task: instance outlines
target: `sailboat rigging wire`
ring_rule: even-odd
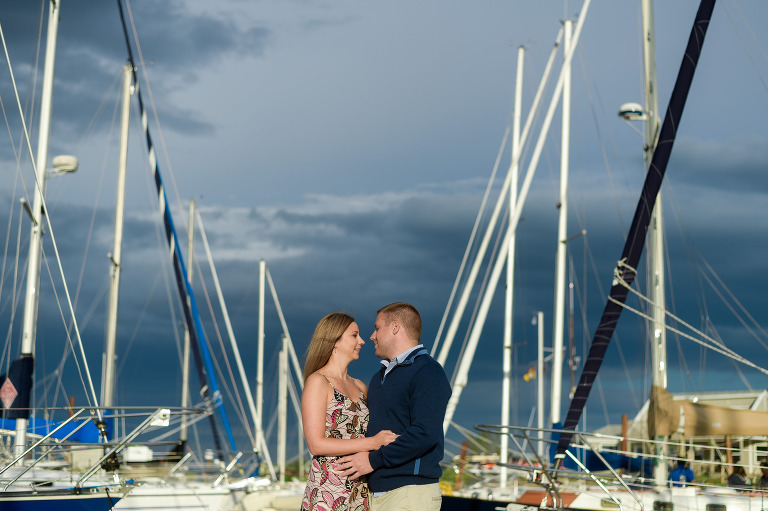
[[[119,381],[119,376],[122,372],[127,359],[133,345],[137,337],[138,337],[139,327],[143,322],[148,310],[160,277],[158,275],[154,281],[151,288],[145,292],[145,302],[141,310],[135,320],[134,328],[123,351],[122,357],[119,360],[119,364],[116,371],[117,379]]]
[[[301,389],[303,390],[304,385],[303,372],[298,361],[294,345],[289,332],[276,291],[275,286],[268,267],[265,270],[267,282],[269,286],[273,299],[284,333],[288,340],[289,355],[295,372],[295,376],[299,383]]]
[[[702,277],[709,283],[713,290],[734,316],[742,325],[762,347],[768,350],[768,346],[764,340],[754,330],[758,330],[763,337],[768,337],[768,334],[762,327],[746,309],[720,278],[708,262],[702,258],[705,266],[728,295],[738,306],[744,315],[745,314],[752,324],[751,326],[739,315],[732,305],[728,302],[720,291],[714,284],[709,276],[702,272]]]
[[[115,77],[112,83],[104,95],[101,102],[91,117],[91,119],[78,140],[75,145],[76,148],[81,148],[88,138],[100,117],[107,104],[109,99],[113,98],[115,101],[115,106],[113,110],[113,118],[108,139],[111,140],[113,129],[116,123],[116,119],[120,103],[119,99],[120,95],[115,96],[114,92],[122,80],[122,70],[115,72]],[[111,148],[107,147],[105,153],[109,153]]]
[[[444,366],[459,325],[460,320],[463,315],[483,257],[485,253],[493,227],[497,221],[499,213],[509,191],[512,177],[512,169],[515,161],[520,162],[523,149],[527,147],[527,139],[532,123],[538,112],[538,107],[549,78],[554,60],[563,35],[562,26],[559,31],[537,91],[519,140],[519,153],[513,155],[511,164],[504,181],[495,206],[490,218],[488,226],[479,247],[477,256],[471,268],[452,320],[445,338],[444,343],[437,358],[438,362]],[[509,240],[505,240],[504,246],[509,246]],[[562,82],[559,88],[562,89]],[[445,422],[446,427],[449,422]]]
[[[89,226],[83,252],[83,257],[75,291],[74,306],[76,309],[79,302],[79,297],[85,274],[89,250],[93,236],[95,221],[97,216],[98,206],[107,165],[107,157],[110,151],[107,147],[103,161],[96,193],[94,197],[93,204]],[[113,110],[112,121],[110,125],[108,140],[111,140],[119,109],[120,103],[119,98],[115,103]],[[104,294],[99,294],[93,301],[88,316],[95,310],[96,304],[100,304]],[[105,99],[99,107],[99,112],[106,103],[106,96]],[[88,129],[94,124],[95,116],[93,116]],[[84,328],[87,322],[80,321]],[[71,331],[71,323],[67,328]],[[101,382],[105,381],[102,374]],[[106,287],[104,287],[104,293],[106,293]]]
[[[96,309],[107,290],[106,281],[103,281],[103,284],[92,303],[91,308],[89,308],[83,316],[79,324],[84,328],[86,328]],[[59,381],[63,376],[64,372],[63,370],[69,358],[70,351],[75,355],[75,351],[69,349],[65,346],[60,362],[58,364],[54,374],[58,375]],[[68,340],[72,332],[72,325],[65,322],[65,330]],[[54,398],[54,407],[59,394],[58,389],[51,394]],[[46,264],[46,268],[50,276],[50,270],[47,259],[44,259]],[[46,385],[43,391],[44,396],[48,396],[48,389]],[[63,393],[64,398],[66,402],[66,393]],[[63,386],[59,383],[59,387]]]
[[[708,342],[704,342],[678,329],[672,327],[668,325],[667,329],[676,333],[705,347],[751,367],[755,368],[768,375],[768,369],[764,369],[748,360],[718,341],[697,329],[669,311],[665,311],[665,315],[673,320],[678,324],[683,325],[691,331],[697,334]],[[651,300],[637,291],[631,288],[631,284],[621,277],[618,271],[616,284],[621,286],[627,289],[628,293],[632,293],[642,301],[649,304],[652,308],[656,305]],[[647,320],[652,319],[649,315],[622,302],[610,296],[609,300],[626,309]]]
[[[525,175],[513,215],[510,219],[501,246],[508,246],[515,232],[521,216],[541,154],[545,140],[564,86],[564,69],[571,63],[575,49],[578,47],[578,43],[591,0],[584,0],[572,37],[572,43],[565,53],[563,65],[553,92],[553,96],[548,108],[542,124],[541,130]],[[443,423],[446,432],[454,413],[462,392],[467,382],[467,375],[478,344],[482,328],[485,322],[495,290],[506,262],[505,258],[498,258],[494,263],[489,285],[484,293],[478,321],[473,328],[467,353],[460,362],[459,374],[453,387],[453,391],[446,410],[446,417]],[[504,186],[509,187],[509,174]]]
[[[217,273],[199,209],[195,209],[198,225],[212,276],[233,352],[250,411],[257,433],[256,438],[252,433],[232,371],[227,357],[227,364],[240,408],[242,423],[246,429],[253,448],[257,451],[261,450],[264,454],[271,476],[275,477],[272,461],[262,432],[258,434],[262,426],[258,421],[257,412],[246,376],[238,346],[232,326]],[[290,346],[290,339],[276,296],[273,285],[269,276],[270,286],[278,308],[283,326],[285,335],[289,340]],[[217,326],[216,328],[225,358],[226,354]],[[208,295],[204,280],[200,278],[205,294],[207,300]],[[211,315],[215,323],[215,316],[208,300],[211,311]],[[264,445],[257,445],[260,439]]]
[[[19,113],[22,129],[23,139],[26,144],[29,156],[33,166],[35,169],[35,164],[29,136],[29,131],[26,125],[26,121],[21,104],[18,90],[7,46],[2,27],[2,23],[0,23],[0,39],[2,42],[6,61],[8,65],[9,73],[13,90],[15,95],[16,103]],[[22,186],[25,196],[28,198],[30,194],[26,187],[26,183],[22,176]],[[18,167],[21,157],[21,146],[19,149],[19,154],[15,153],[15,145],[14,148],[14,152],[16,155],[17,165]]]
[[[245,409],[226,350],[210,297],[204,279],[200,278],[199,280],[203,290],[203,295],[206,301],[211,318],[222,355],[224,359],[232,389],[226,383],[223,372],[219,369],[223,384],[233,403],[236,403],[236,411],[240,420],[243,425],[250,440],[252,446],[255,447],[256,442],[248,421]],[[244,371],[239,355],[235,338],[231,328],[221,293],[220,287],[217,284],[216,288],[224,316],[229,337],[232,344],[233,350],[236,354],[236,361],[240,370]],[[203,275],[198,259],[193,259],[199,275]],[[212,259],[208,258],[212,272],[216,272],[212,264]],[[215,281],[218,282],[217,276],[214,276]]]
[[[204,230],[199,212],[197,212],[198,224],[203,239],[210,270],[213,276],[216,290],[228,334],[239,371],[243,378],[243,382],[246,392],[246,396],[251,406],[252,400],[248,391],[247,381],[244,378],[244,371],[237,344],[219,282],[218,277]],[[201,285],[203,286],[204,294],[208,303],[210,313],[215,326],[216,333],[220,343],[221,349],[227,363],[227,366],[237,400],[239,416],[253,447],[256,447],[255,443],[255,438],[250,427],[239,390],[235,382],[235,378],[230,365],[219,329],[205,283],[204,279],[200,278]],[[202,271],[200,268],[199,261],[195,260],[198,267],[198,273],[202,276]]]
[[[463,358],[475,323],[481,306],[481,299],[487,287],[493,265],[491,263],[496,260],[501,246],[501,242],[508,217],[509,204],[507,203],[502,215],[502,220],[499,226],[491,252],[488,265],[486,267],[473,308],[462,343],[459,353],[459,361]],[[453,372],[451,380],[452,385],[455,380],[459,371],[458,363]]]
[[[759,70],[754,59],[749,51],[746,43],[742,37],[728,9],[727,4],[724,4],[724,8],[727,16],[736,33],[737,36],[754,70],[764,89],[768,92],[768,85]],[[744,22],[747,26],[758,47],[761,51],[764,58],[768,60],[768,57],[755,36],[748,22],[743,15],[737,4],[735,4]]]
[[[207,397],[210,391],[217,405],[232,453],[237,451],[235,441],[217,383],[215,371],[198,311],[194,294],[181,251],[166,195],[165,187],[157,161],[156,154],[149,129],[148,119],[137,77],[136,69],[121,0],[117,0],[118,8],[129,60],[131,66],[145,139],[151,171],[155,182],[160,210],[162,214],[166,240],[172,261],[181,304],[190,336],[203,393]],[[222,452],[215,420],[211,418],[211,427],[214,432],[214,440],[218,451]]]
[[[735,360],[730,360],[731,363],[745,387],[746,388],[751,391],[754,390],[751,384],[750,384],[741,368]],[[714,325],[708,317],[706,324],[708,328],[712,333],[712,334],[720,345],[724,345],[725,343],[717,330]],[[703,367],[703,362],[701,368],[703,374],[704,374]]]
[[[83,359],[83,366],[82,368],[77,356],[74,357],[76,368],[77,368],[81,383],[85,389],[89,387],[93,393],[92,397],[93,401],[86,391],[86,398],[88,401],[88,406],[94,407],[98,407],[98,400],[96,396],[87,362],[85,356],[77,325],[74,319],[74,311],[71,310],[73,322],[80,352]],[[55,285],[52,289],[62,322],[65,326],[67,322],[65,313],[61,306],[61,301]],[[77,354],[76,346],[72,339],[70,332],[67,332],[66,338],[74,354]],[[48,275],[53,283],[53,277],[48,260],[43,252],[43,258]],[[68,305],[72,308],[72,304],[69,299],[69,295],[65,284],[65,290]],[[101,421],[101,414],[100,410],[96,411]],[[57,255],[59,251],[54,251]],[[85,383],[87,378],[88,385]],[[63,269],[62,271],[62,280],[63,278]]]
[[[19,267],[21,240],[21,235],[23,214],[20,210],[19,215],[17,233],[14,270],[14,275],[11,299],[11,309],[5,343],[0,354],[0,365],[4,359],[7,364],[3,371],[7,375],[11,361],[11,354],[10,345],[12,337],[12,326],[14,323],[18,303],[20,298],[21,288],[18,284],[19,280],[18,271]],[[22,205],[19,209],[23,209]]]
[[[494,166],[481,202],[462,260],[440,323],[430,354],[430,356],[434,357],[439,344],[443,329],[452,306],[455,295],[462,277],[464,273],[464,269],[473,245],[490,193],[510,131],[510,127],[507,127],[503,136]]]
[[[667,312],[667,315],[698,334],[708,342],[701,341],[701,340],[669,325],[666,326],[667,330],[674,332],[704,347],[737,361],[754,368],[768,376],[768,369],[763,368],[755,364],[726,347],[721,345],[718,341],[700,331],[678,318]],[[647,320],[651,320],[650,316],[610,296],[609,301]]]
[[[86,391],[86,397],[90,390],[91,396],[87,398],[92,406],[97,407],[96,412],[99,421],[102,419],[101,412],[98,408],[98,400],[93,385],[78,326],[75,318],[74,309],[70,297],[52,225],[50,219],[50,215],[44,215],[59,271],[69,311],[74,329],[76,339],[80,354],[83,360],[84,370],[87,377],[88,385]],[[35,170],[35,186],[39,189],[43,189],[37,178],[37,168],[32,151],[29,135],[21,106],[19,95],[14,76],[10,58],[8,53],[7,46],[1,24],[0,25],[0,38],[2,42],[9,71],[24,133],[24,137],[32,165]],[[42,208],[48,212],[48,207],[41,193]],[[43,166],[46,162],[37,162]],[[57,294],[57,303],[60,305]]]
[[[671,153],[685,104],[714,6],[716,0],[702,0],[699,7],[661,129],[627,239],[620,260],[625,262],[629,267],[636,267],[642,253],[651,216]],[[627,296],[627,289],[618,283],[614,283],[599,324],[595,333],[586,362],[564,423],[564,431],[559,440],[555,457],[555,468],[560,468],[589,395],[592,385],[599,369],[620,315],[623,309],[616,302],[624,303]],[[621,276],[630,286],[634,278],[634,274],[628,271]]]
[[[177,206],[182,212],[182,218],[187,220],[184,216],[185,209],[182,207],[182,203],[175,178],[172,165],[167,148],[162,127],[157,110],[150,82],[146,71],[148,68],[143,57],[143,53],[132,12],[130,0],[126,0],[126,6],[131,24],[131,28],[141,67],[144,71],[143,76],[150,106],[156,126],[158,130],[160,144],[164,158],[165,163],[168,169],[173,190],[176,198]],[[138,94],[139,85],[135,65],[134,67],[134,81],[136,85]],[[126,33],[126,43],[129,48],[130,63],[134,63]],[[143,109],[143,100],[140,103]],[[122,8],[120,11],[122,20]],[[117,4],[121,5],[119,0]]]
[[[610,195],[618,219],[620,231],[624,233],[624,228],[620,206],[617,200],[616,186],[614,181],[610,163],[606,150],[606,146],[596,111],[592,88],[596,84],[587,82],[586,78],[588,75],[584,62],[582,53],[580,53],[578,59],[582,69],[582,76],[585,82],[584,89],[587,95],[593,122],[605,168],[609,186],[612,193]],[[599,94],[596,95],[599,99]],[[600,103],[601,108],[603,103]],[[608,133],[611,133],[609,129]]]
[[[487,440],[479,434],[456,423],[452,421],[451,425],[479,450],[481,453],[485,449],[481,442]]]

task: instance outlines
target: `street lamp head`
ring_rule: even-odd
[[[641,120],[646,120],[646,115],[643,109],[642,105],[632,102],[621,104],[618,114],[619,116],[626,121]]]
[[[78,161],[77,157],[70,155],[58,155],[53,158],[52,163],[53,167],[52,169],[53,173],[59,174],[64,173],[72,173],[78,170]]]

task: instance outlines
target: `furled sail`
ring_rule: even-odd
[[[683,433],[686,437],[707,436],[764,436],[768,435],[768,412],[738,409],[692,402],[688,400],[675,400],[671,394],[661,387],[653,386],[651,390],[648,419],[648,428],[650,437],[659,436],[669,436],[675,433]]]
[[[189,334],[200,381],[202,386],[201,393],[206,400],[211,400],[218,409],[232,452],[237,451],[234,439],[221,397],[211,357],[205,337],[192,288],[180,248],[163,183],[156,157],[155,150],[149,130],[147,115],[138,85],[136,70],[121,1],[117,0],[131,67],[133,71],[133,79],[136,86],[142,124],[144,131],[149,157],[163,218],[164,227],[180,298]],[[211,414],[211,424],[216,450],[222,452],[215,422]]]
[[[0,401],[3,405],[0,408],[2,418],[13,419],[29,419],[30,415],[30,402],[32,383],[32,375],[34,367],[34,357],[27,355],[12,361],[7,374],[0,375]]]
[[[635,272],[643,250],[650,219],[671,153],[685,104],[714,6],[716,0],[701,0],[684,55],[640,197],[620,260],[614,271],[615,275],[608,300],[596,331],[577,387],[574,393],[563,427],[566,431],[560,436],[555,457],[555,465],[558,469],[562,464],[585,405],[626,300],[628,290],[635,278]]]

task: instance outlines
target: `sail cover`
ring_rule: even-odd
[[[23,356],[11,363],[8,373],[0,376],[0,401],[2,405],[1,409],[3,410],[2,417],[9,419],[29,419],[30,415],[30,402],[32,382],[32,374],[34,366],[34,358],[31,356]]]
[[[637,266],[642,253],[650,220],[672,150],[684,107],[716,0],[702,0],[699,7],[660,132],[642,191],[619,263],[615,270],[615,278],[602,317],[594,335],[586,361],[563,425],[564,431],[559,440],[555,460],[556,468],[561,466],[595,379],[623,308],[628,292],[628,287],[633,283]]]
[[[648,426],[650,437],[654,439],[654,435],[669,436],[675,433],[683,433],[686,437],[709,436],[764,436],[768,435],[768,412],[739,409],[693,402],[689,400],[675,400],[671,394],[661,387],[653,386],[649,405]]]

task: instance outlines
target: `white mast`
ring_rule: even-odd
[[[182,355],[182,389],[181,404],[182,408],[188,408],[190,404],[189,382],[190,376],[190,362],[191,340],[188,326],[185,323],[183,352]],[[188,257],[189,261],[188,274],[189,281],[192,282],[194,261],[194,230],[196,211],[196,202],[191,198],[189,206],[188,241]],[[186,413],[182,413],[181,418],[179,440],[182,449],[188,440],[188,418]]]
[[[497,258],[493,265],[486,287],[483,293],[477,315],[468,340],[466,348],[458,365],[455,378],[452,385],[453,392],[447,406],[443,430],[446,431],[452,420],[457,405],[463,390],[467,383],[467,377],[488,312],[505,263],[505,258]],[[540,134],[536,144],[523,181],[519,193],[517,206],[504,235],[501,246],[507,246],[516,228],[540,158],[546,136],[554,116],[554,112],[563,88],[563,74],[561,70],[550,104],[543,120]],[[570,50],[566,52],[566,63],[571,61],[574,49],[578,41],[591,0],[585,0],[577,21]],[[505,194],[503,189],[500,195]]]
[[[647,254],[648,258],[647,284],[651,306],[650,314],[653,319],[649,326],[651,331],[652,377],[652,385],[667,388],[667,379],[665,313],[666,309],[665,292],[664,241],[661,191],[659,192],[649,225]],[[655,38],[652,0],[642,0],[642,12],[645,102],[645,166],[647,171],[655,149],[659,126],[656,70],[655,59]],[[666,458],[668,454],[665,442],[657,443],[659,457],[654,470],[654,481],[661,486],[666,484],[667,475]],[[661,437],[656,440],[665,439]]]
[[[257,417],[256,408],[250,386],[247,379],[241,356],[224,298],[217,271],[214,264],[212,255],[203,224],[202,219],[198,218],[201,237],[208,261],[225,324],[238,370],[254,425],[258,428],[259,421]],[[257,444],[258,439],[254,439],[254,445],[252,446],[255,451],[263,450],[268,469],[273,479],[275,478],[274,470],[266,443],[262,445]]]
[[[116,338],[119,295],[124,216],[125,188],[130,117],[130,100],[132,92],[132,68],[127,63],[123,68],[123,85],[120,142],[115,219],[115,234],[113,250],[109,256],[112,264],[110,271],[111,281],[105,345],[105,368],[104,366],[101,402],[104,407],[108,408],[114,405],[115,368],[116,362]]]
[[[263,259],[259,261],[259,298],[258,311],[257,356],[256,395],[256,445],[260,447],[266,445],[263,430],[263,368],[264,346],[264,312],[266,271],[266,264]],[[264,449],[267,456],[268,452]]]
[[[282,348],[279,354],[278,397],[278,444],[277,452],[279,472],[279,482],[284,484],[285,480],[286,460],[287,411],[287,393],[288,367],[288,339],[284,334],[282,337]]]
[[[546,458],[546,454],[544,451],[543,433],[544,423],[544,335],[544,313],[539,311],[536,318],[537,330],[537,399],[537,419],[538,453],[542,458]]]
[[[650,233],[648,237],[649,270],[648,283],[652,304],[654,349],[653,353],[656,358],[654,362],[653,384],[666,388],[667,384],[666,368],[665,301],[665,291],[663,245],[663,226],[661,192],[659,192],[650,226]],[[645,159],[647,168],[655,149],[659,126],[655,57],[655,43],[652,0],[642,0],[643,12],[643,38],[644,58],[646,131],[645,136]]]
[[[489,221],[483,238],[479,246],[472,266],[469,273],[439,354],[437,358],[438,363],[444,366],[459,326],[463,314],[470,296],[489,244],[508,191],[510,187],[511,169],[506,176]],[[536,114],[548,80],[563,31],[559,32],[547,63],[521,135],[519,139],[519,145],[524,145]],[[513,154],[513,160],[520,157]]]
[[[503,373],[501,419],[501,426],[508,426],[510,422],[511,373],[512,369],[513,295],[515,251],[515,238],[513,234],[508,247],[506,285],[506,299],[503,348]],[[522,82],[525,48],[520,45],[518,52],[512,132],[512,162],[510,188],[510,216],[514,211],[516,206],[519,164],[519,146],[522,96]],[[500,486],[505,489],[507,485],[508,469],[505,465],[508,461],[508,448],[509,438],[507,434],[501,435],[500,458],[501,465],[500,474]]]
[[[560,422],[560,414],[562,387],[563,344],[564,319],[565,315],[566,258],[567,226],[568,215],[567,194],[569,171],[569,158],[571,79],[571,58],[563,63],[562,120],[561,151],[561,168],[558,233],[556,257],[555,304],[553,335],[553,351],[551,385],[551,421],[553,425]],[[564,55],[568,55],[571,43],[572,21],[568,20],[563,22],[564,30]]]
[[[35,183],[32,209],[33,223],[31,230],[29,250],[29,260],[22,330],[21,356],[34,357],[35,349],[36,325],[38,308],[43,226],[42,217],[42,206],[45,193],[52,100],[52,94],[59,12],[61,1],[50,1],[42,91],[37,157],[35,163]],[[16,424],[16,434],[14,444],[14,451],[18,456],[25,450],[28,419],[18,418]]]

